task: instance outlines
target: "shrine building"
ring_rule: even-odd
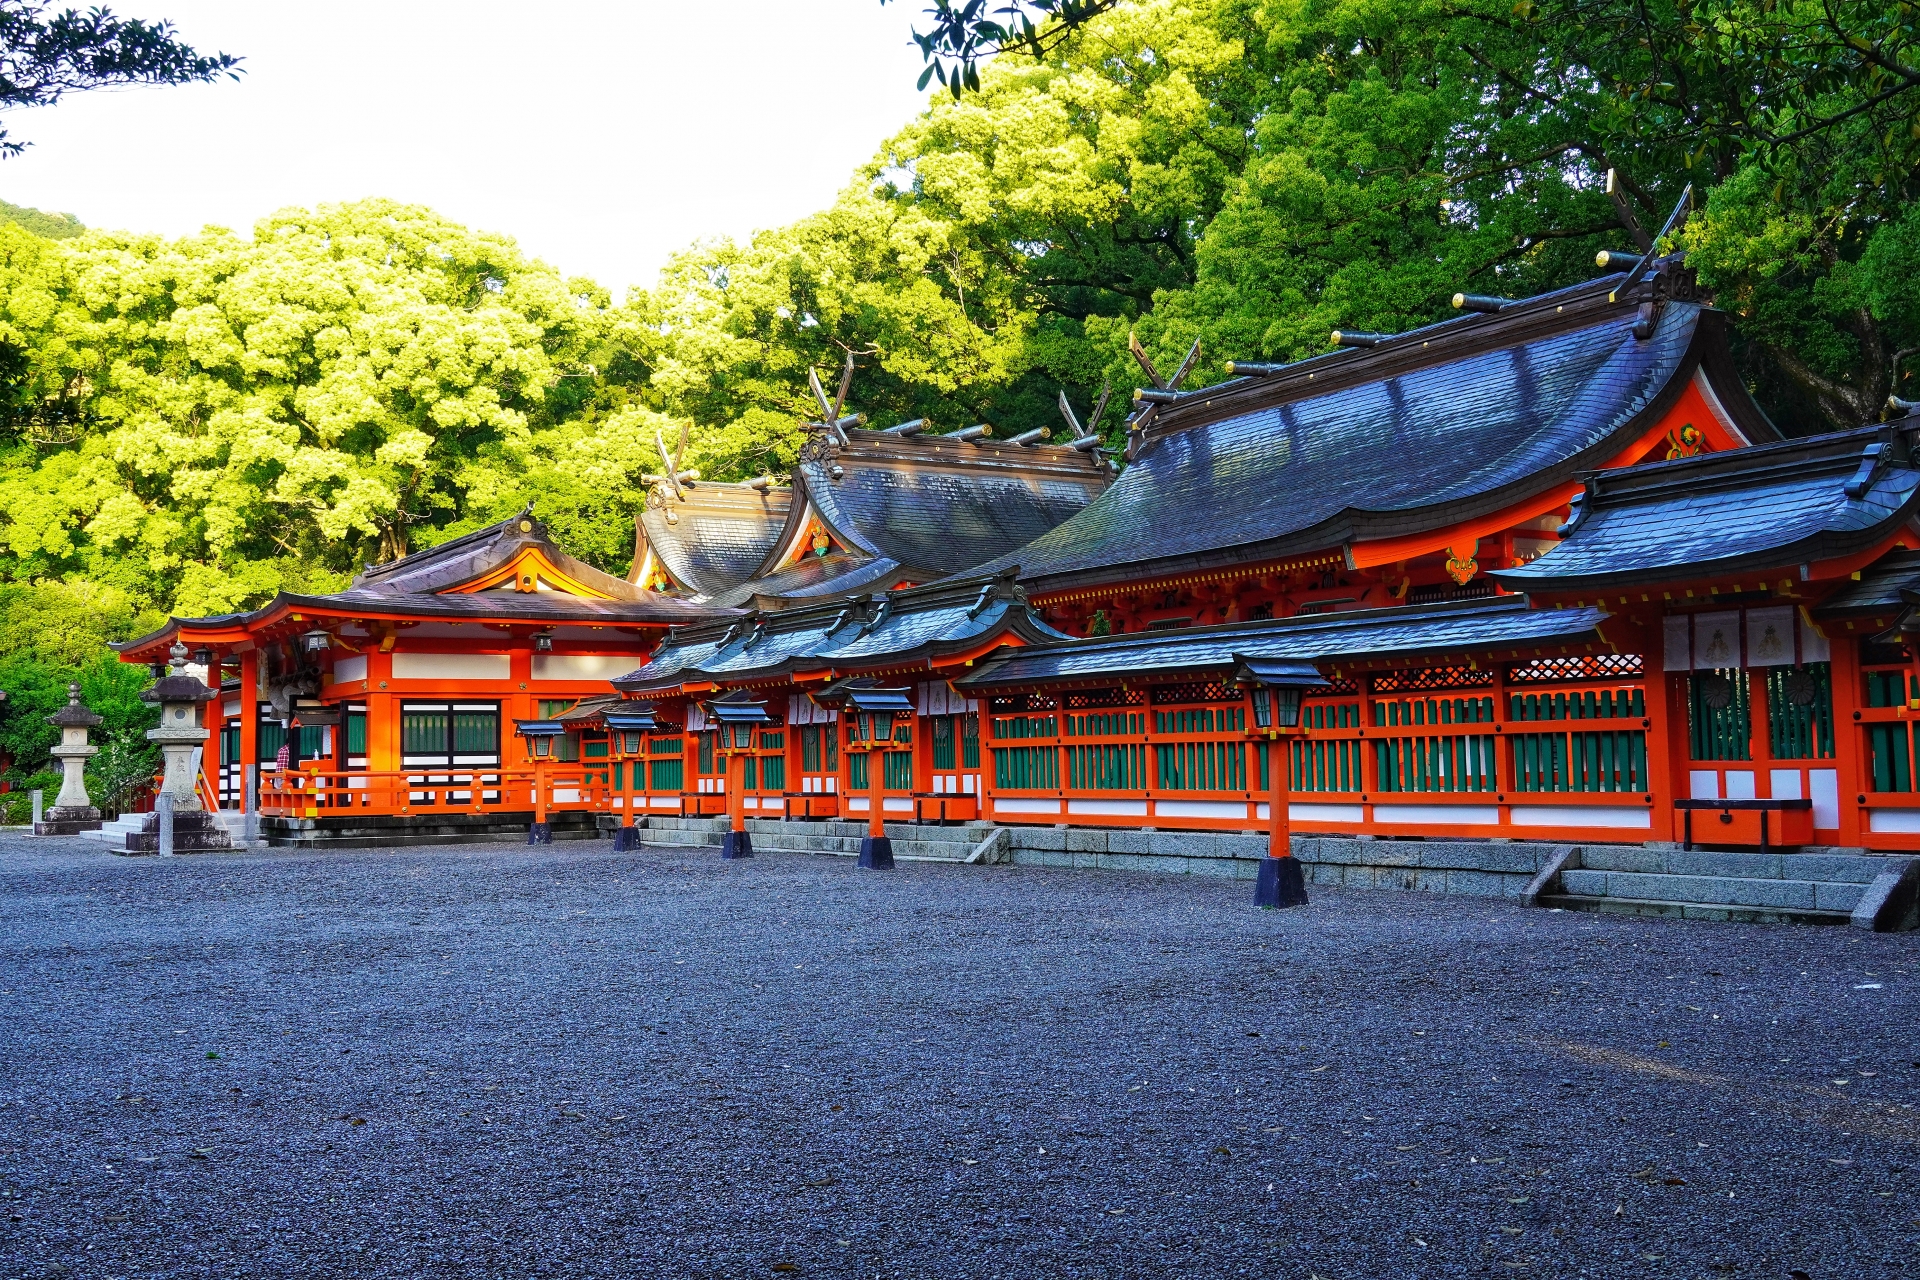
[[[177,640],[233,681],[212,714],[222,747],[208,779],[223,805],[245,804],[244,765],[271,776],[257,804],[268,818],[347,825],[374,812],[428,826],[446,813],[715,816],[730,805],[789,821],[870,816],[873,797],[897,820],[1243,832],[1268,822],[1275,761],[1285,762],[1293,830],[1315,834],[1920,849],[1913,722],[1920,714],[1920,532],[1920,415],[1809,438],[1784,438],[1746,394],[1728,352],[1729,326],[1676,257],[1528,300],[1460,297],[1460,316],[1399,335],[1338,333],[1330,353],[1290,365],[1237,365],[1234,380],[1188,392],[1143,364],[1117,477],[1090,431],[1067,442],[861,428],[827,404],[790,479],[737,485],[668,477],[650,492],[624,580],[570,559],[529,514],[364,574],[337,596],[284,597],[243,616],[180,620],[122,648],[127,661],[158,662]],[[1305,698],[1297,734],[1263,727],[1246,672],[1279,661],[1310,664],[1328,683]],[[876,745],[836,694],[854,680],[906,690],[911,707]],[[715,701],[756,708],[750,746],[720,739]],[[282,725],[299,730],[287,770],[274,767]]]

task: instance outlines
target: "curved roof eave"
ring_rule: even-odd
[[[1143,519],[1121,514],[1127,537],[1102,527],[1117,506],[1157,499],[1151,470],[1130,485],[1128,478],[1153,465],[1151,453],[1082,513],[1032,543],[969,572],[986,574],[1017,560],[1030,566],[1023,580],[1036,595],[1074,585],[1173,576],[1200,568],[1254,562],[1335,547],[1360,537],[1395,536],[1431,530],[1492,513],[1563,484],[1608,459],[1632,436],[1678,401],[1717,334],[1717,320],[1699,323],[1709,313],[1691,304],[1673,304],[1664,313],[1662,325],[1647,339],[1628,339],[1629,315],[1553,336],[1556,340],[1591,333],[1607,353],[1580,384],[1586,400],[1571,414],[1510,447],[1501,465],[1521,467],[1517,474],[1491,475],[1477,491],[1443,493],[1417,505],[1386,507],[1345,506],[1306,525],[1267,539],[1225,539],[1170,555],[1098,560],[1100,545],[1118,536],[1121,549],[1152,544],[1132,535]],[[1154,454],[1172,448],[1211,456],[1206,433],[1236,421],[1249,424],[1258,413],[1287,417],[1315,399],[1247,413],[1166,438],[1155,446]],[[1395,378],[1329,393],[1326,402],[1367,392],[1393,399]],[[1616,388],[1620,376],[1606,372],[1626,352],[1642,366],[1632,385]],[[1476,358],[1523,362],[1531,347],[1495,348]],[[1551,452],[1557,439],[1586,430],[1585,444],[1566,453]],[[1262,485],[1282,484],[1289,464],[1283,463],[1258,477]],[[1631,348],[1627,343],[1662,343],[1668,350]],[[1348,455],[1342,462],[1364,465],[1365,453]],[[1081,528],[1090,524],[1102,530],[1089,539]],[[1075,553],[1080,544],[1094,547],[1094,556]],[[1181,477],[1177,469],[1169,478],[1177,486]],[[1271,512],[1270,500],[1258,509]]]

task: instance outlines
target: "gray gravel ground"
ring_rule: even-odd
[[[1266,1277],[1540,1276],[1893,1277],[1920,1274],[1920,1003],[1914,994],[1920,935],[1614,919],[1412,894],[1320,891],[1306,910],[1258,913],[1245,883],[1108,873],[911,865],[890,876],[807,855],[612,854],[606,845],[118,859],[77,843],[0,837],[0,1276]]]

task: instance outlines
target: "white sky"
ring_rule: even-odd
[[[118,14],[173,20],[188,45],[245,57],[241,82],[75,94],[56,106],[0,116],[15,139],[34,143],[21,158],[0,162],[0,199],[78,216],[86,225],[184,235],[210,223],[244,231],[276,208],[384,196],[421,204],[478,229],[501,232],[568,274],[589,274],[620,297],[631,284],[648,285],[669,254],[697,238],[777,226],[828,204],[856,167],[920,108],[920,56],[908,35],[924,3],[916,0],[632,0],[555,0],[543,5],[434,0],[117,0]]]

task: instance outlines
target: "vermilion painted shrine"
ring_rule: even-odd
[[[571,559],[530,513],[364,574],[337,596],[285,596],[244,615],[179,620],[122,648],[126,661],[156,664],[180,642],[214,673],[203,792],[229,810],[246,805],[245,765],[260,768],[260,813],[351,826],[376,813],[424,834],[460,814],[705,815],[736,807],[764,817],[906,819],[1236,831],[1265,826],[1276,753],[1286,759],[1295,832],[1920,849],[1913,720],[1920,705],[1917,415],[1816,438],[1783,439],[1744,391],[1728,355],[1728,323],[1673,258],[1636,281],[1619,274],[1526,301],[1466,300],[1480,309],[1403,335],[1347,335],[1332,353],[1188,393],[1153,373],[1128,422],[1127,467],[1116,476],[1088,433],[1067,444],[864,428],[829,403],[788,483],[715,484],[669,473],[650,494],[625,580]],[[1284,659],[1308,663],[1329,683],[1306,696],[1297,733],[1262,730],[1245,667]],[[882,685],[911,691],[884,744],[861,741],[848,690]],[[715,699],[764,706],[732,773]]]

